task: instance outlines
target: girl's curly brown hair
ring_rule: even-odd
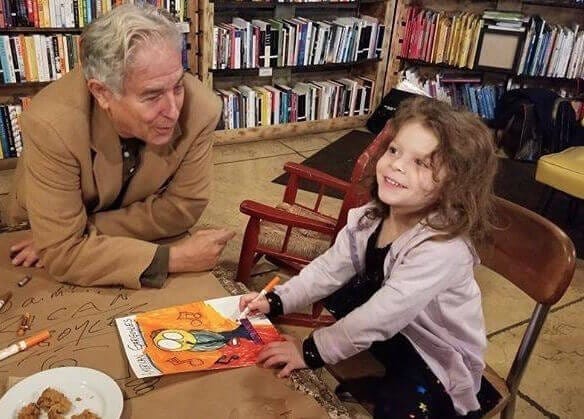
[[[443,167],[446,173],[442,183],[439,200],[429,210],[438,215],[423,221],[430,227],[446,234],[436,238],[446,240],[460,235],[468,237],[476,244],[485,240],[493,226],[493,210],[494,206],[493,183],[497,168],[493,134],[477,115],[465,110],[460,110],[438,100],[421,97],[415,97],[402,102],[394,117],[390,122],[389,132],[392,137],[405,125],[412,122],[420,123],[434,134],[438,140],[438,145],[431,156],[434,177],[436,180],[439,169]],[[379,199],[377,180],[372,176],[371,195],[378,207],[366,217],[383,217],[389,214],[389,207]]]

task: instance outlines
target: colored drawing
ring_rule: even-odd
[[[242,367],[255,364],[257,355],[263,346],[270,342],[281,340],[279,333],[265,316],[252,317],[237,323],[239,296],[232,296],[175,306],[116,319],[116,324],[130,365],[135,375],[139,378],[170,374],[182,372]]]

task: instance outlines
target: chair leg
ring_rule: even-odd
[[[567,221],[569,226],[574,226],[577,219],[578,212],[579,206],[579,202],[578,198],[572,197],[570,197],[569,205],[568,210],[568,219]]]
[[[516,396],[512,395],[509,399],[502,412],[501,413],[501,419],[513,419],[515,411],[516,400]]]
[[[259,259],[258,255],[256,255],[256,250],[258,242],[259,228],[259,219],[252,217],[248,223],[244,235],[242,244],[237,272],[235,280],[239,282],[247,283],[250,278],[252,268]]]
[[[539,208],[538,208],[540,215],[545,216],[546,212],[547,212],[552,201],[555,195],[556,190],[550,186],[546,186],[545,190],[540,201]]]

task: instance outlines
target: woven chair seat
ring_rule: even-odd
[[[331,245],[331,236],[322,233],[300,228],[292,228],[286,253],[296,256],[308,259],[313,259],[326,251]],[[282,250],[288,226],[272,222],[260,221],[260,232],[258,238],[258,245],[265,248],[278,252]],[[334,225],[332,219],[297,205],[292,205],[285,203],[277,204],[277,208],[293,214]]]

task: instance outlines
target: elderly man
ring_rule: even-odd
[[[29,110],[22,115],[21,125],[26,150],[18,165],[8,211],[8,221],[12,223],[29,219],[33,237],[13,246],[13,265],[44,265],[52,276],[59,281],[87,286],[106,285],[121,285],[138,289],[141,285],[161,287],[169,272],[203,271],[212,268],[226,243],[235,234],[227,230],[200,231],[173,245],[161,246],[151,242],[185,234],[197,221],[208,202],[211,164],[211,134],[219,122],[221,102],[193,76],[184,72],[181,61],[181,38],[176,26],[156,9],[123,5],[88,26],[81,38],[81,70],[75,69],[36,95]]]

